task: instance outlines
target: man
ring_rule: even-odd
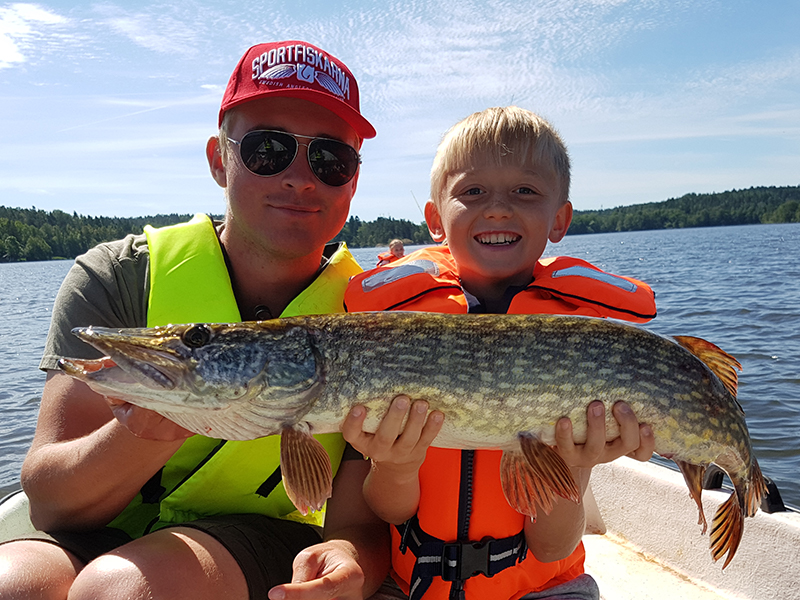
[[[223,222],[215,224],[201,214],[189,223],[99,246],[77,260],[60,291],[41,368],[48,371],[35,438],[22,470],[22,484],[30,500],[32,521],[45,535],[0,546],[0,598],[166,598],[173,599],[252,598],[361,598],[375,590],[388,572],[388,531],[365,505],[360,489],[369,464],[362,460],[344,460],[336,476],[322,542],[311,521],[294,512],[281,487],[274,436],[247,442],[227,442],[194,435],[152,412],[94,394],[87,386],[56,370],[59,356],[94,357],[93,351],[72,340],[69,329],[84,325],[127,327],[181,322],[264,319],[272,316],[342,311],[342,293],[349,277],[360,270],[345,248],[325,247],[345,223],[358,178],[360,144],[376,132],[360,113],[357,81],[341,61],[307,42],[289,41],[250,47],[236,67],[221,103],[219,136],[210,138],[206,151],[212,177],[226,191],[227,209]],[[338,434],[321,440],[336,466],[345,445]]]

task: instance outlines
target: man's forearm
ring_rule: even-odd
[[[30,499],[31,518],[39,529],[88,528],[105,525],[119,513],[180,446],[181,442],[158,442],[137,438],[114,419],[82,438],[34,445],[26,458],[21,475],[23,488]]]

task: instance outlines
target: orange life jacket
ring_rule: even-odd
[[[533,281],[522,291],[515,295],[508,310],[509,314],[560,314],[615,318],[640,323],[648,321],[656,316],[654,293],[648,285],[635,279],[609,274],[583,260],[569,257],[553,257],[539,260],[533,272]],[[352,278],[345,295],[345,306],[349,312],[381,310],[405,310],[450,313],[465,313],[469,311],[468,301],[460,285],[455,262],[446,246],[435,246],[421,249],[403,257],[390,265],[365,272]],[[401,280],[401,285],[389,285]]]
[[[488,450],[466,451],[430,447],[419,473],[421,497],[417,515],[408,523],[392,530],[392,574],[400,586],[412,599],[485,598],[514,600],[528,593],[547,589],[573,579],[582,573],[585,554],[582,542],[567,559],[549,563],[539,562],[526,548],[523,528],[526,517],[511,508],[503,495],[499,476],[502,451]],[[650,287],[637,280],[609,274],[580,259],[558,257],[540,260],[534,270],[533,282],[512,298],[508,314],[546,313],[618,318],[638,322],[648,321],[656,315],[654,295]],[[385,267],[353,276],[345,294],[347,311],[389,310],[393,309],[453,313],[468,313],[468,301],[460,285],[455,263],[446,246],[419,250]]]
[[[378,259],[377,266],[385,266],[398,260],[396,256],[390,252],[383,252],[378,255]]]

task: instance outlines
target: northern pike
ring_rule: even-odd
[[[192,324],[133,329],[77,328],[72,332],[108,356],[97,360],[62,359],[61,368],[99,393],[150,409],[200,435],[237,441],[281,433],[281,465],[287,494],[301,511],[319,510],[331,493],[331,471],[328,456],[311,434],[336,432],[352,407],[360,403],[368,408],[365,430],[373,432],[396,394],[423,399],[446,416],[435,447],[503,450],[500,478],[510,506],[535,519],[537,504],[548,513],[556,494],[579,503],[579,489],[555,448],[555,424],[561,416],[572,419],[575,442],[585,441],[587,404],[600,399],[606,406],[608,439],[618,436],[618,426],[609,409],[618,401],[627,401],[640,421],[653,427],[656,453],[676,461],[699,509],[703,533],[708,529],[701,501],[703,472],[713,462],[728,474],[735,490],[713,516],[710,544],[714,561],[727,554],[723,569],[735,554],[743,533],[744,516],[754,516],[766,488],[736,396],[740,363],[716,346],[699,338],[684,336],[669,338],[635,326],[597,318],[542,315],[453,315],[389,312],[300,317],[232,324]]]

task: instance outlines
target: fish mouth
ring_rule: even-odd
[[[74,359],[60,359],[59,366],[62,370],[75,377],[87,381],[96,381],[122,383],[137,383],[153,389],[171,390],[175,389],[181,376],[185,370],[178,355],[164,346],[164,337],[144,334],[144,330],[129,330],[123,331],[99,327],[73,328],[72,333],[107,355],[102,358],[94,360]]]
[[[480,233],[474,236],[475,241],[482,245],[491,246],[509,246],[519,241],[522,237],[521,235],[510,232],[488,232],[486,233]]]
[[[119,366],[109,356],[98,359],[86,359],[64,358],[59,359],[58,366],[65,373],[81,381],[112,382],[116,385],[143,383],[149,387],[154,387],[170,390],[175,388],[176,384],[172,379],[161,371],[145,363],[136,363],[137,371],[145,377],[133,377]],[[157,385],[147,385],[152,382]]]
[[[81,379],[89,379],[94,374],[106,369],[119,368],[110,357],[106,356],[99,359],[89,359],[63,358],[59,359],[58,364],[60,369],[69,375]]]

